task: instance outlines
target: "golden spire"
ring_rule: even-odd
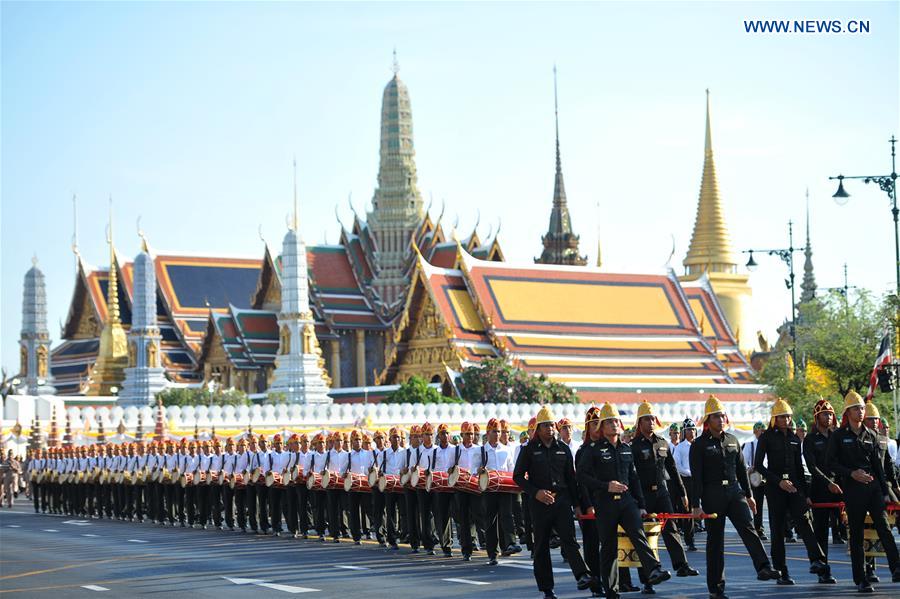
[[[686,269],[686,274],[698,274],[703,271],[737,273],[737,264],[726,225],[719,193],[712,146],[709,101],[709,90],[706,89],[706,125],[703,173],[694,229],[688,252],[683,263]]]
[[[114,325],[120,323],[120,317],[118,299],[118,291],[116,265],[113,236],[112,200],[110,195],[109,202],[109,222],[107,234],[107,240],[110,250],[110,267],[108,281],[107,305],[108,307],[108,324]]]

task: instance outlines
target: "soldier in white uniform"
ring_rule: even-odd
[[[271,523],[274,536],[278,537],[283,536],[282,518],[282,514],[285,504],[285,488],[282,486],[274,485],[268,488],[269,494],[269,503],[271,510]],[[278,473],[282,475],[282,481],[288,474],[288,466],[291,456],[288,452],[283,451],[281,435],[277,434],[273,437],[273,448],[269,455],[269,471],[273,473]]]
[[[371,513],[371,493],[350,492],[349,497],[349,525],[351,537],[356,545],[361,545],[362,531],[361,522],[365,514]],[[374,462],[373,452],[362,449],[362,436],[359,430],[355,429],[351,432],[350,439],[351,449],[348,457],[349,467],[349,472],[367,477]]]
[[[404,432],[398,427],[392,427],[389,432],[389,440],[390,446],[384,450],[382,457],[382,473],[399,476],[406,462],[406,449],[400,448],[400,440]],[[398,503],[405,500],[405,496],[400,493],[384,493],[385,505],[386,537],[389,550],[399,550],[397,543],[399,529],[398,512]]]
[[[502,551],[502,555],[506,556],[518,553],[522,549],[514,542],[511,497],[509,493],[486,492],[482,495],[485,516],[484,523],[488,557],[488,565],[497,565],[497,551]],[[513,454],[508,447],[499,443],[499,419],[491,418],[487,424],[487,441],[473,459],[473,466],[477,466],[475,472],[479,474],[488,471],[498,471],[510,473],[514,470]]]

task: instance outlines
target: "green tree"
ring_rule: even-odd
[[[156,397],[161,398],[164,406],[200,406],[250,405],[250,400],[244,392],[232,389],[223,391],[213,392],[201,387],[202,388],[170,388],[158,393]]]
[[[401,384],[399,388],[391,393],[384,399],[384,403],[459,403],[463,402],[459,398],[443,396],[438,390],[433,387],[424,379],[418,376],[412,376],[408,380]]]
[[[845,394],[852,389],[864,396],[868,389],[869,379],[881,339],[892,322],[893,302],[891,298],[875,301],[870,293],[863,291],[850,300],[837,292],[800,305],[800,315],[796,329],[796,357],[799,366],[795,375],[788,347],[779,347],[772,354],[759,374],[759,382],[770,385],[774,394],[787,400],[797,414],[810,421],[814,404],[821,396],[833,403],[839,419]],[[891,394],[876,392],[873,400],[883,417],[887,418],[893,415]]]
[[[502,358],[493,358],[484,360],[476,365],[464,368],[457,386],[464,400],[471,403],[574,403],[578,401],[576,393],[567,386],[550,380],[544,375],[533,375],[520,368],[515,367]]]

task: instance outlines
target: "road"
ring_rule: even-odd
[[[468,564],[458,558],[431,557],[406,551],[388,552],[371,540],[360,546],[248,535],[223,531],[163,528],[155,525],[103,520],[82,520],[34,513],[29,503],[21,496],[11,509],[0,509],[0,594],[21,597],[90,597],[98,594],[119,597],[150,595],[173,597],[245,597],[248,590],[263,598],[302,594],[314,597],[344,597],[353,593],[397,599],[441,595],[463,598],[484,598],[486,593],[507,598],[538,597],[528,556],[500,560],[499,566],[487,567],[485,554],[477,552]],[[788,544],[788,554],[796,587],[777,587],[774,582],[757,582],[750,560],[733,530],[729,530],[726,541],[727,594],[733,598],[804,598],[827,593],[829,597],[858,595],[850,582],[850,565],[845,546],[830,546],[837,585],[818,585],[808,570],[801,544]],[[684,599],[706,597],[703,535],[698,541],[699,552],[688,554],[692,565],[701,571],[701,577],[674,578],[658,587],[658,597]],[[590,597],[590,592],[578,592],[573,578],[557,552],[553,552],[557,595],[561,598]],[[900,584],[880,583],[875,598],[900,596]],[[878,572],[884,582],[891,579],[881,558]],[[672,568],[663,549],[663,567]],[[637,593],[624,596],[642,597]]]

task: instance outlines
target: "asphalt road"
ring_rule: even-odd
[[[485,554],[476,552],[472,562],[464,563],[459,557],[449,558],[386,551],[370,540],[361,546],[256,536],[221,531],[165,528],[155,525],[103,520],[84,520],[36,514],[23,496],[10,509],[0,508],[0,593],[22,597],[91,597],[103,592],[112,597],[152,596],[179,597],[246,597],[248,590],[258,596],[276,597],[302,593],[311,597],[345,597],[353,593],[396,599],[442,595],[456,598],[483,598],[488,593],[506,598],[538,597],[528,556],[501,560],[500,566],[487,567]],[[796,587],[777,587],[774,582],[757,582],[749,557],[732,529],[726,539],[727,594],[732,598],[857,596],[850,580],[850,564],[845,545],[829,547],[837,585],[818,585],[807,571],[807,562],[800,544],[788,544],[788,554]],[[702,572],[699,577],[674,578],[658,587],[657,597],[688,599],[706,596],[703,536],[698,537],[699,552],[688,554],[692,565]],[[556,591],[560,598],[590,597],[590,592],[578,592],[569,570],[555,551]],[[882,583],[874,597],[900,597],[900,584]],[[884,582],[891,580],[883,559],[879,560],[878,573]],[[663,566],[671,569],[671,564],[662,549]],[[638,593],[624,596],[643,597]]]

